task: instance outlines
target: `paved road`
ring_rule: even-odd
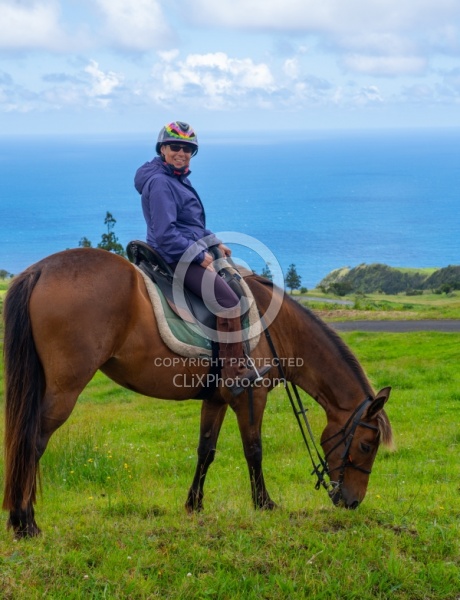
[[[331,326],[338,331],[342,331],[346,332],[353,331],[385,332],[400,333],[420,331],[433,331],[455,333],[460,333],[460,320],[428,320],[406,321],[393,321],[388,320],[384,321],[351,321],[330,323]]]
[[[332,304],[345,305],[351,306],[355,303],[353,301],[340,299],[332,299],[316,297],[306,296],[296,296],[293,298],[297,301],[313,301],[320,302],[328,304]]]

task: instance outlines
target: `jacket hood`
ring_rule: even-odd
[[[174,167],[165,163],[160,157],[156,157],[151,161],[146,163],[137,170],[134,180],[134,184],[137,191],[141,194],[146,183],[151,177],[160,173],[168,175],[168,176],[181,178],[188,177],[192,172],[188,169],[183,173],[174,170]]]
[[[159,173],[171,174],[167,167],[159,157],[155,157],[151,162],[147,162],[138,169],[135,175],[134,182],[135,187],[137,191],[141,194],[145,184],[151,177]]]

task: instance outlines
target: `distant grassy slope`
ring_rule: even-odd
[[[443,292],[449,289],[460,289],[460,266],[449,266],[441,269],[423,268],[398,268],[378,263],[370,264],[362,264],[352,268],[343,268],[332,271],[317,286],[324,291],[332,292],[342,295],[359,292],[364,293],[382,292],[386,294],[392,294],[409,291],[413,292],[421,290],[435,290]]]
[[[437,268],[431,268],[427,267],[423,268],[403,267],[393,267],[397,270],[403,273],[407,273],[411,274],[415,273],[419,273],[428,277],[441,269]]]

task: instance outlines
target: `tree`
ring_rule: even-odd
[[[291,264],[286,275],[285,281],[285,285],[291,290],[291,296],[293,291],[299,289],[301,285],[301,276],[299,276],[296,270],[295,264]]]
[[[270,280],[271,281],[273,281],[273,275],[270,269],[270,263],[267,263],[264,267],[262,271],[261,276],[266,278]]]
[[[88,248],[92,247],[92,244],[90,240],[86,237],[82,237],[79,242],[79,247],[84,247]]]
[[[339,281],[331,284],[326,292],[339,296],[344,296],[352,292],[353,288],[352,284],[346,281]]]
[[[3,269],[0,269],[0,279],[5,279],[12,276],[12,274],[7,271]]]
[[[125,257],[125,252],[123,246],[119,243],[117,238],[113,230],[116,220],[111,213],[107,211],[104,223],[107,227],[107,233],[102,234],[101,241],[97,247],[114,253]]]
[[[447,295],[451,293],[454,289],[454,287],[452,284],[448,283],[445,283],[441,285],[440,288],[441,293],[445,293]]]

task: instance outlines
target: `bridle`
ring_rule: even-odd
[[[351,446],[358,427],[364,427],[379,432],[378,428],[363,421],[362,416],[373,400],[369,395],[353,412],[343,427],[331,436],[321,442],[321,447],[338,437],[336,442],[323,457],[320,452],[315,442],[313,433],[307,417],[307,410],[304,406],[297,388],[292,382],[288,382],[268,328],[264,326],[265,335],[283,383],[313,466],[312,475],[316,475],[317,479],[315,486],[316,491],[324,487],[332,500],[341,494],[346,468],[352,468],[368,475],[372,471],[355,464],[350,453]],[[327,457],[343,443],[345,447],[341,459],[341,464],[333,469],[329,469]],[[330,476],[334,471],[339,471],[338,481],[333,481]],[[263,324],[263,316],[261,320]]]
[[[342,428],[334,434],[321,442],[322,448],[327,443],[339,436],[341,436],[325,455],[324,459],[327,466],[327,460],[331,453],[344,443],[344,448],[341,459],[341,464],[333,469],[327,469],[327,474],[330,478],[331,473],[337,470],[339,471],[339,476],[336,482],[330,480],[329,485],[333,487],[328,492],[331,498],[341,491],[345,475],[346,468],[352,468],[365,474],[370,475],[372,470],[366,469],[354,463],[350,450],[357,427],[362,427],[379,432],[379,428],[366,422],[362,421],[362,416],[373,401],[371,397],[367,397],[354,411]]]

